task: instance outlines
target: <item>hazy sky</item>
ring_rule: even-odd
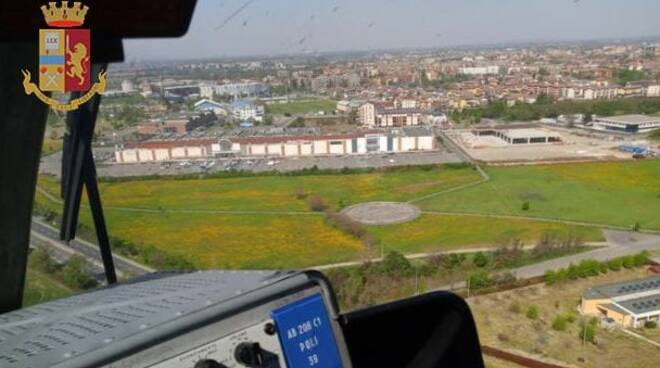
[[[412,47],[427,47],[529,41],[556,41],[607,38],[626,38],[642,36],[660,36],[660,1],[656,0],[199,0],[189,33],[181,39],[151,40],[135,40],[126,42],[128,59],[169,59],[293,53],[323,51],[336,51]]]

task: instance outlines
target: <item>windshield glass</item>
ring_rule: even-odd
[[[104,213],[120,281],[157,271],[317,269],[330,278],[343,312],[439,290],[449,290],[465,298],[473,311],[488,367],[516,367],[522,357],[559,366],[600,367],[660,367],[660,276],[660,91],[660,2],[643,0],[427,1],[199,0],[188,34],[178,39],[125,39],[125,62],[110,64],[93,138],[93,152]],[[61,193],[63,142],[69,131],[65,113],[49,110],[35,201],[25,304],[32,305],[75,294],[105,284],[95,229],[86,194],[83,198],[76,240],[64,252],[58,235],[64,209]]]

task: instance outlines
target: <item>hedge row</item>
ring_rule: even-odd
[[[37,248],[31,252],[29,259],[29,264],[31,268],[52,276],[59,280],[70,288],[78,290],[84,290],[96,287],[98,284],[95,279],[91,276],[91,265],[83,258],[79,256],[72,256],[65,264],[61,265],[55,262],[47,251],[41,248]]]
[[[615,258],[608,261],[602,262],[592,259],[584,260],[577,264],[572,264],[568,267],[557,270],[549,270],[545,272],[544,279],[547,285],[552,285],[571,280],[575,280],[582,278],[592,277],[607,273],[609,271],[618,271],[623,268],[630,269],[641,267],[649,264],[649,252],[643,252],[638,254]]]
[[[430,171],[436,169],[462,169],[471,167],[470,163],[449,163],[445,164],[439,164],[421,165],[417,166],[409,165],[379,168],[351,168],[345,167],[341,169],[321,169],[316,166],[295,171],[283,172],[275,171],[255,172],[240,170],[233,170],[202,174],[184,174],[172,176],[149,175],[143,176],[119,177],[100,177],[98,181],[109,183],[135,181],[158,180],[187,180],[229,178],[264,177],[293,177],[313,175],[345,175],[392,172],[403,172],[415,170]]]

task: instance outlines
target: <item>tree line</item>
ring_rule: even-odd
[[[546,118],[556,118],[561,115],[582,114],[587,118],[594,115],[605,116],[610,116],[628,114],[660,114],[660,98],[631,98],[611,100],[601,100],[579,101],[570,100],[562,101],[554,101],[546,95],[540,95],[536,102],[531,104],[518,102],[511,106],[504,100],[491,101],[487,106],[460,111],[456,110],[451,113],[452,120],[458,123],[479,123],[483,118],[492,119],[500,119],[508,121],[531,121]]]

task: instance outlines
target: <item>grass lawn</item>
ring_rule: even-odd
[[[282,115],[286,113],[296,115],[311,113],[318,113],[319,111],[323,111],[327,114],[331,113],[336,110],[337,102],[333,100],[325,99],[321,99],[317,100],[308,100],[294,101],[287,103],[278,103],[266,105],[266,113],[271,114],[278,114]]]
[[[63,144],[62,140],[60,139],[53,139],[45,138],[43,142],[41,155],[43,156],[47,156],[54,153],[59,151],[62,150]]]
[[[480,180],[479,175],[472,168],[441,168],[430,170],[410,169],[349,175],[275,176],[190,180],[155,180],[109,183],[101,183],[100,188],[104,205],[109,206],[154,209],[191,209],[245,211],[309,211],[306,199],[296,199],[296,190],[302,189],[307,195],[319,195],[331,206],[337,208],[340,204],[347,205],[369,201],[405,201],[439,191]],[[40,186],[55,195],[59,192],[59,185],[54,179],[42,176],[39,181]]]
[[[624,226],[630,226],[638,221],[642,228],[660,230],[660,160],[647,161],[594,163],[535,166],[491,167],[485,168],[492,178],[491,182],[464,190],[436,197],[417,203],[425,210],[465,212],[480,214],[497,214],[552,218]],[[530,202],[530,209],[524,212],[521,205],[525,202]]]
[[[364,247],[358,240],[326,224],[323,216],[224,215],[188,214],[166,214],[158,215],[150,214],[130,213],[106,210],[109,229],[116,236],[130,240],[139,245],[152,245],[169,253],[183,257],[199,268],[248,269],[281,269],[307,267],[322,264],[346,261],[355,258]],[[83,217],[84,222],[91,225],[91,217],[85,213]]]
[[[601,229],[524,220],[505,220],[481,217],[463,216],[452,216],[424,215],[413,222],[389,226],[378,226],[370,227],[370,232],[375,235],[387,249],[407,253],[425,252],[463,248],[467,245],[478,247],[495,245],[499,240],[512,239],[517,238],[534,244],[544,232],[553,231],[565,234],[571,232],[585,241],[599,241],[603,240]]]
[[[369,201],[405,201],[480,180],[479,175],[471,168],[442,167],[430,170],[414,169],[344,175],[275,176],[179,180],[172,179],[101,183],[101,191],[111,234],[139,245],[149,245],[186,258],[201,268],[278,268],[301,267],[358,259],[366,250],[359,241],[329,226],[321,215],[247,214],[177,213],[168,210],[278,211],[309,211],[306,199],[297,199],[295,192],[301,189],[308,195],[319,195],[333,208]],[[418,203],[424,210],[523,215],[622,225],[639,221],[642,227],[660,229],[660,161],[578,164],[547,166],[491,167],[492,182],[431,198]],[[533,243],[546,230],[577,233],[586,241],[603,240],[599,229],[554,224],[540,221],[499,219],[458,215],[446,216],[428,214],[411,223],[367,229],[387,248],[407,252],[421,252],[496,244],[499,239],[516,237]],[[40,177],[40,186],[56,196],[60,187],[52,178]],[[59,212],[61,208],[38,193],[37,202]],[[142,208],[159,211],[154,213],[123,211],[115,207]],[[82,209],[82,222],[91,227],[92,223],[87,209]],[[531,209],[525,212],[520,209],[523,201],[530,201]]]
[[[372,200],[393,200],[402,201],[478,180],[479,176],[470,168],[442,168],[428,171],[419,169],[349,175],[285,176],[196,180],[180,180],[140,181],[100,184],[109,230],[116,236],[144,246],[151,245],[173,254],[182,256],[201,268],[280,268],[301,267],[347,261],[356,258],[365,249],[360,241],[326,224],[323,215],[223,215],[203,213],[170,213],[168,209],[259,211],[309,211],[306,200],[296,199],[295,190],[302,187],[307,194],[318,194],[334,207]],[[39,185],[55,196],[60,187],[54,179],[41,176]],[[41,193],[37,193],[36,200],[54,211],[61,212],[61,206],[47,200]],[[110,207],[164,209],[159,213],[143,213],[118,210]],[[82,222],[91,226],[92,221],[86,208],[81,213]]]
[[[66,297],[75,294],[75,291],[69,288],[53,278],[49,275],[43,273],[32,269],[28,269],[27,278],[23,301],[24,307],[43,303],[52,300]]]
[[[647,343],[631,338],[619,331],[610,331],[597,327],[595,336],[599,345],[590,344],[582,345],[579,337],[579,322],[581,317],[576,313],[576,307],[579,303],[581,293],[587,288],[610,283],[631,280],[647,276],[645,269],[613,271],[598,277],[574,281],[550,287],[540,285],[504,292],[474,297],[468,300],[476,320],[482,344],[498,348],[518,350],[539,356],[547,357],[581,367],[616,368],[624,366],[628,368],[644,368],[660,366],[660,355],[657,348]],[[571,313],[577,316],[577,320],[569,325],[565,331],[556,331],[551,328],[554,317]],[[538,307],[538,320],[531,320],[524,315],[531,305]],[[519,304],[519,311],[515,311],[510,307],[514,301]]]
[[[106,223],[112,236],[129,241],[139,246],[152,246],[173,255],[182,257],[201,269],[282,269],[308,267],[324,264],[348,261],[357,257],[365,249],[360,241],[326,224],[324,215],[224,215],[197,213],[152,213],[130,212],[105,208]],[[62,213],[62,206],[47,200],[41,193],[37,193],[36,200],[41,204],[58,213]],[[80,215],[81,222],[91,228],[93,221],[88,208],[82,208]]]

